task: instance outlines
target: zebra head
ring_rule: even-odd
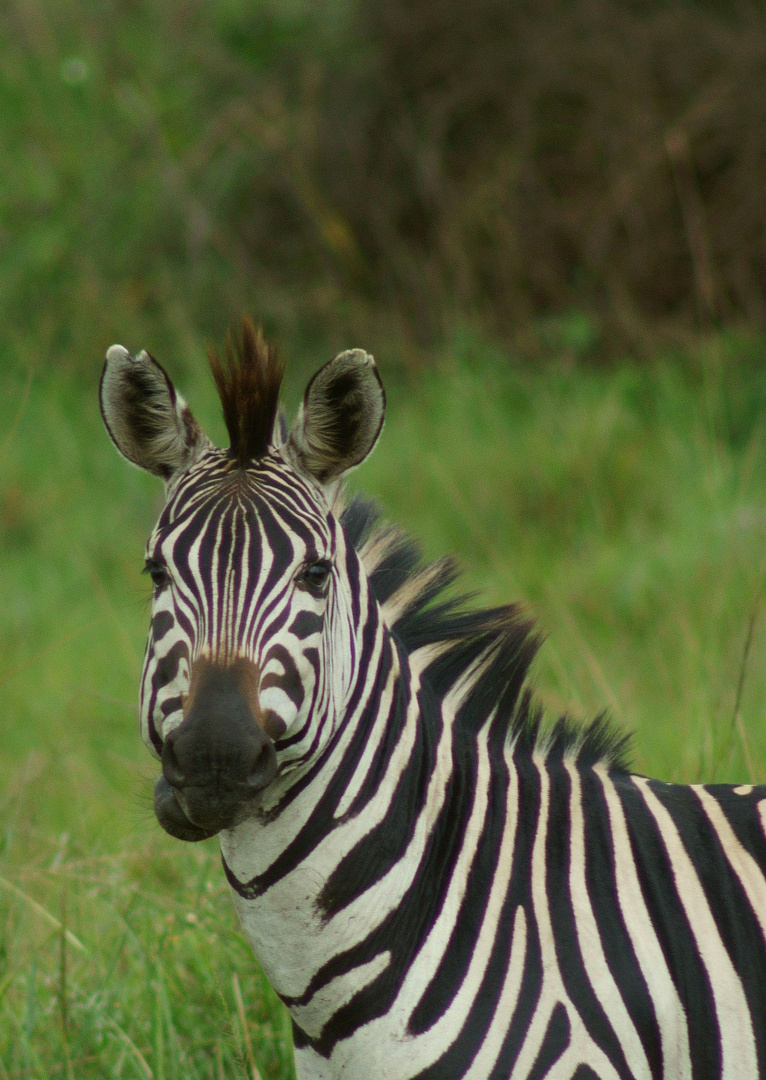
[[[108,349],[100,390],[101,411],[110,437],[126,459],[164,479],[166,502],[146,548],[146,569],[153,581],[152,614],[141,684],[140,716],[143,739],[163,763],[154,798],[156,816],[169,834],[188,841],[206,838],[256,812],[262,793],[274,779],[313,758],[328,741],[349,692],[354,649],[352,608],[358,564],[330,507],[341,476],[370,454],[382,427],[386,398],[372,357],[360,349],[342,353],[312,376],[291,430],[276,416],[282,369],[260,335],[247,320],[237,344],[228,343],[226,361],[210,355],[231,444],[229,450],[214,447],[163,369],[146,351],[134,357],[119,344]]]

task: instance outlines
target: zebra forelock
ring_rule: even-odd
[[[267,344],[260,329],[256,329],[251,320],[244,318],[239,338],[229,334],[226,341],[224,362],[214,349],[209,350],[209,362],[219,395],[230,440],[230,454],[241,468],[265,455],[273,438],[284,367],[273,348]]]

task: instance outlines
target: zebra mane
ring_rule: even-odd
[[[277,414],[279,394],[285,366],[277,357],[274,349],[266,343],[262,333],[249,318],[243,318],[241,334],[237,339],[228,334],[225,347],[226,359],[225,363],[213,348],[209,350],[209,362],[222,405],[226,425],[230,440],[230,452],[240,466],[244,468],[253,460],[264,456],[272,439]]]
[[[440,700],[463,679],[463,694],[458,714],[458,725],[475,733],[492,717],[492,727],[504,729],[520,756],[542,753],[548,759],[568,757],[585,766],[602,763],[617,771],[629,769],[629,738],[603,712],[587,726],[563,714],[553,725],[543,724],[543,712],[525,681],[542,640],[517,604],[481,609],[470,608],[471,594],[444,597],[445,591],[460,577],[456,561],[448,557],[431,564],[424,564],[419,544],[395,526],[382,522],[377,505],[357,495],[346,504],[340,492],[335,507],[347,539],[356,549],[389,629],[408,655],[426,646],[436,647],[423,676]]]

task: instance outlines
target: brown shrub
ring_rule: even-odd
[[[472,0],[363,0],[359,25],[370,46],[346,70],[326,72],[313,167],[337,218],[337,264],[372,301],[397,314],[416,339],[427,342],[439,337],[445,315],[468,315],[505,337],[544,314],[577,309],[593,312],[614,339],[635,343],[723,322],[766,322],[766,13],[756,0],[716,6],[608,0]]]
[[[140,337],[163,325],[168,340],[222,339],[226,325],[250,310],[280,337],[337,350],[352,341],[382,348],[385,335],[436,345],[460,319],[502,339],[559,350],[567,336],[577,354],[607,352],[687,337],[699,329],[746,322],[763,332],[766,321],[766,0],[459,0],[235,0],[219,5],[200,0],[135,0],[83,6],[75,0],[26,0],[1,9],[0,160],[8,191],[0,266],[0,316],[7,336],[29,334],[32,296],[49,353],[85,357],[128,322]]]

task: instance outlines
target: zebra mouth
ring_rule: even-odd
[[[240,659],[231,664],[217,663],[203,657],[195,661],[182,721],[165,734],[161,751],[162,775],[155,785],[154,808],[158,821],[171,836],[189,842],[198,842],[234,826],[256,812],[260,794],[273,780],[278,770],[274,741],[261,723],[268,723],[275,734],[279,734],[270,714],[262,713],[254,696],[257,687],[258,669],[249,661]]]
[[[191,821],[177,799],[175,789],[162,775],[155,785],[154,794],[154,808],[155,814],[160,824],[167,833],[175,838],[188,842],[197,842],[211,837],[217,834],[226,824],[221,824],[211,828],[204,828]]]

